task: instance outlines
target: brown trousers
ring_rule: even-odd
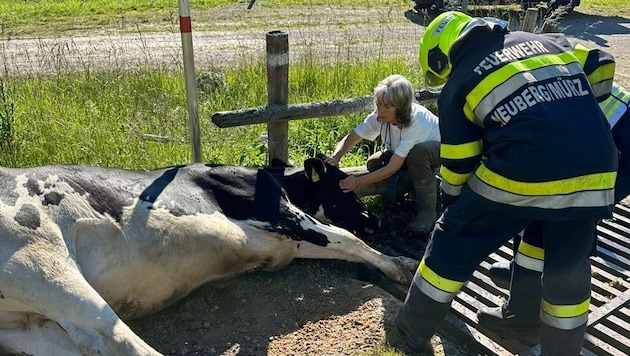
[[[440,157],[440,142],[434,141],[430,141],[417,144],[413,147],[406,158],[403,166],[399,172],[401,173],[406,172],[412,182],[417,181],[421,182],[434,175],[436,170],[440,167],[441,162]],[[393,151],[378,151],[369,157],[366,166],[370,173],[387,165],[393,154]]]

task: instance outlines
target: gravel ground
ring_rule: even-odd
[[[231,280],[205,286],[177,304],[158,313],[128,322],[134,331],[157,350],[168,355],[249,355],[253,356],[324,355],[360,355],[372,350],[372,355],[378,354],[379,347],[386,345],[396,348],[402,355],[411,354],[407,349],[392,321],[402,302],[374,284],[359,279],[359,265],[340,261],[298,260],[278,273],[258,272]],[[432,340],[435,355],[477,355],[465,345],[437,335]]]

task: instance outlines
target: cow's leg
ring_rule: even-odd
[[[313,219],[303,218],[304,213],[295,207],[294,213],[301,217],[299,218],[301,228],[323,234],[328,239],[326,244],[310,242],[306,239],[301,241],[296,241],[296,258],[332,259],[347,260],[345,261],[367,263],[379,269],[387,276],[391,279],[403,284],[410,284],[413,276],[412,272],[414,272],[418,265],[418,261],[407,257],[394,257],[386,255],[372,248],[347,230],[331,225],[322,224]]]
[[[0,299],[0,311],[19,310],[29,313],[37,313],[56,322],[68,335],[76,347],[76,352],[87,355],[97,354],[112,355],[155,355],[160,354],[138,337],[116,314],[104,300],[89,284],[83,277],[78,267],[69,254],[60,232],[49,225],[42,224],[37,230],[26,233],[22,230],[9,232],[0,228],[0,234],[15,236],[3,246],[3,251],[11,253],[0,253],[0,264],[3,270],[0,274],[0,284],[3,298]],[[4,330],[5,335],[9,332]]]
[[[23,328],[5,329],[0,329],[0,354],[40,355],[57,356],[80,356],[77,347],[67,333],[55,322],[49,320],[39,323],[30,323]]]

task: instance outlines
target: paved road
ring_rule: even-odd
[[[616,68],[617,80],[624,85],[630,87],[630,19],[617,17],[607,18],[579,14],[575,16],[570,16],[561,22],[561,27],[564,28],[563,32],[587,46],[591,48],[598,47],[609,52],[615,56],[617,64]]]

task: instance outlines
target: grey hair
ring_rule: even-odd
[[[395,106],[397,121],[400,127],[408,127],[411,123],[412,102],[415,102],[415,93],[411,83],[405,77],[398,74],[393,74],[382,80],[374,89],[374,100],[382,103],[388,106]]]

